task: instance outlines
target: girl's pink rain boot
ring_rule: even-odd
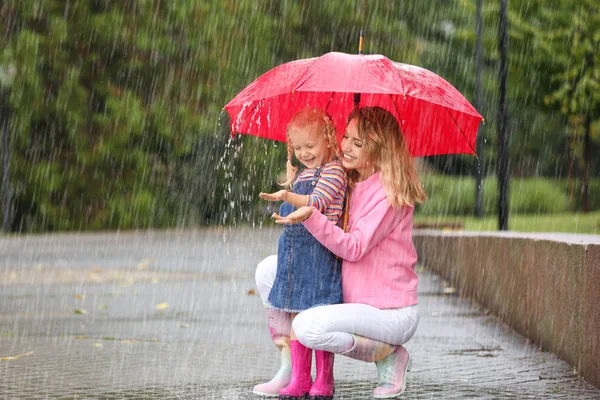
[[[317,375],[314,383],[309,392],[309,400],[332,400],[334,392],[334,377],[333,373],[334,357],[334,353],[324,351],[316,350],[315,353],[316,367]]]
[[[256,385],[253,389],[254,394],[266,397],[278,397],[279,392],[290,383],[292,371],[289,342],[289,337],[282,336],[278,338],[273,338],[273,341],[280,350],[281,352],[281,365],[275,376],[268,382]]]
[[[406,386],[406,375],[410,359],[410,357],[406,349],[401,346],[395,346],[394,351],[382,360],[376,362],[377,369],[379,377],[379,385],[373,390],[373,397],[378,399],[395,398],[400,396],[403,392]]]
[[[312,350],[304,346],[297,340],[290,340],[290,346],[292,369],[292,375],[291,382],[283,389],[279,393],[279,400],[292,400],[303,399],[307,396],[312,384],[311,374]]]
[[[281,365],[275,376],[268,382],[256,385],[253,389],[254,394],[266,397],[278,397],[279,392],[290,383],[292,370],[289,344],[290,340],[290,328],[291,322],[289,314],[279,310],[271,309],[267,311],[268,314],[269,330],[272,341],[281,352]]]

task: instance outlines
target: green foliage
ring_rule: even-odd
[[[457,215],[464,216],[473,214],[475,204],[475,180],[471,177],[454,177],[439,175],[424,175],[423,180],[424,188],[429,198],[424,204],[417,207],[416,213],[423,216],[432,216]],[[545,178],[526,178],[524,179],[512,179],[510,187],[510,212],[514,214],[534,213],[541,214],[549,214],[569,211],[569,200],[566,188],[562,182]],[[483,184],[483,201],[485,213],[492,214],[496,211],[497,203],[497,179],[493,177],[486,177]]]
[[[512,180],[510,188],[510,209],[513,213],[536,214],[547,214],[563,212],[569,210],[569,203],[566,195],[558,183],[547,179],[533,178],[526,178],[524,179],[516,179]]]
[[[591,135],[590,152],[597,155],[600,143],[593,132],[588,131],[578,135],[586,116],[592,122],[600,117],[600,7],[595,0],[582,0],[575,2],[561,0],[549,3],[522,0],[518,2],[526,11],[512,16],[514,43],[522,53],[518,66],[529,71],[543,71],[544,73],[529,72],[526,76],[536,76],[532,80],[538,102],[543,101],[544,108],[562,116],[561,126],[569,124],[571,129],[564,128],[562,149],[567,149],[567,155],[576,158],[579,164],[583,164],[583,154],[575,152],[574,142],[580,142],[583,136]],[[592,171],[600,172],[597,165],[592,165]]]
[[[527,232],[561,232],[585,234],[600,234],[600,211],[586,213],[564,213],[548,215],[546,214],[519,214],[511,215],[509,223],[509,227],[511,231]],[[465,230],[472,231],[493,231],[498,229],[498,216],[491,214],[483,218],[479,218],[472,216],[451,217],[441,216],[430,217],[419,215],[415,216],[415,224],[439,225],[458,224],[462,224]]]
[[[15,230],[36,230],[170,226],[177,220],[176,207],[182,200],[172,197],[169,183],[182,164],[187,163],[195,143],[209,133],[207,120],[212,119],[202,108],[198,67],[204,56],[192,43],[197,32],[189,35],[189,27],[197,24],[199,5],[191,1],[183,14],[181,7],[143,1],[125,3],[114,1],[90,1],[69,3],[49,1],[10,1],[2,16],[3,22],[15,22],[5,37],[1,62],[15,63],[19,74],[11,90],[13,149],[13,175],[16,209]]]
[[[563,179],[559,181],[562,189],[569,199],[570,209],[577,211],[582,211],[582,205],[580,200],[582,192],[582,184],[581,180],[573,180]],[[600,210],[600,179],[590,179],[589,195],[590,209],[593,210]]]
[[[0,65],[15,65],[18,74],[10,90],[12,177],[16,215],[13,230],[25,231],[147,228],[212,223],[260,222],[270,213],[267,205],[257,199],[258,192],[277,188],[275,182],[285,163],[285,146],[252,137],[230,139],[226,116],[221,112],[223,105],[255,78],[281,63],[334,51],[356,53],[359,29],[366,30],[365,53],[379,53],[397,61],[421,65],[443,76],[470,99],[474,88],[474,2],[466,1],[399,2],[391,0],[361,1],[257,0],[183,0],[164,2],[141,0],[5,0],[0,8]],[[578,75],[582,61],[598,41],[597,35],[566,36],[575,42],[563,42],[570,25],[596,28],[582,12],[571,13],[565,0],[556,11],[531,0],[511,0],[511,36],[510,105],[514,172],[520,175],[567,175],[567,159],[564,149],[572,147],[574,156],[581,158],[577,145],[568,147],[563,118],[551,108],[579,90],[597,92],[597,71]],[[484,105],[480,109],[487,121],[481,130],[487,139],[485,168],[488,172],[494,165],[495,104],[497,95],[497,4],[485,1]],[[467,178],[454,189],[432,182],[431,201],[423,206],[422,213],[470,213],[475,190]],[[475,173],[473,157],[442,157],[435,164],[451,173]],[[563,207],[559,199],[547,204],[542,199],[514,203],[518,210],[554,210]],[[493,209],[494,185],[486,182],[486,208]],[[536,33],[545,21],[553,21],[547,38]],[[433,195],[443,193],[461,201],[447,203]],[[598,128],[592,128],[592,141],[599,142]],[[594,6],[592,0],[583,0],[581,4]]]

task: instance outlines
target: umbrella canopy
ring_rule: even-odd
[[[477,129],[483,118],[460,92],[445,80],[431,71],[416,66],[394,62],[381,55],[355,55],[332,52],[319,57],[288,62],[272,69],[253,81],[224,107],[231,119],[231,132],[248,134],[280,141],[286,141],[285,127],[292,116],[303,107],[324,108],[334,120],[339,136],[343,134],[346,124],[346,119],[353,109],[355,92],[360,94],[360,107],[379,106],[391,112],[398,120],[412,155],[416,157],[440,154],[474,154]]]

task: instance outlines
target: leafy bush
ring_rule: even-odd
[[[463,177],[436,175],[426,175],[421,178],[425,192],[428,196],[428,200],[423,204],[417,206],[417,211],[422,215],[467,215],[473,212],[475,204],[475,180],[470,177]]]
[[[463,177],[436,175],[424,175],[422,179],[425,190],[429,198],[424,204],[417,207],[417,212],[422,215],[473,215],[475,206],[475,179],[471,177]],[[546,178],[511,179],[509,193],[510,198],[509,205],[511,213],[545,214],[569,211],[569,199],[560,181]],[[486,214],[492,214],[496,212],[497,206],[497,179],[493,177],[486,177],[483,183],[483,206]]]
[[[510,209],[512,213],[535,214],[543,214],[563,212],[569,210],[569,202],[558,181],[554,181],[544,178],[527,178],[525,179],[512,180],[510,188]]]
[[[582,202],[581,198],[582,192],[582,183],[580,179],[573,180],[571,184],[569,183],[568,179],[562,179],[560,182],[561,187],[569,200],[571,210],[576,211],[582,211]],[[590,210],[600,210],[600,177],[595,179],[590,179],[589,196],[589,200]]]

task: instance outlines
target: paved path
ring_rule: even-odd
[[[0,357],[16,357],[0,360],[0,399],[258,399],[249,392],[254,384],[270,377],[276,370],[277,354],[268,337],[264,311],[254,290],[253,275],[255,263],[276,250],[277,229],[212,229],[188,231],[88,234],[66,234],[43,236],[0,237]],[[421,269],[419,291],[422,320],[417,333],[407,346],[414,360],[404,399],[490,399],[557,398],[600,399],[600,392],[576,377],[571,368],[550,353],[542,351],[478,306],[463,298],[437,276]],[[335,368],[337,386],[336,399],[369,399],[376,380],[374,365],[337,356]]]

